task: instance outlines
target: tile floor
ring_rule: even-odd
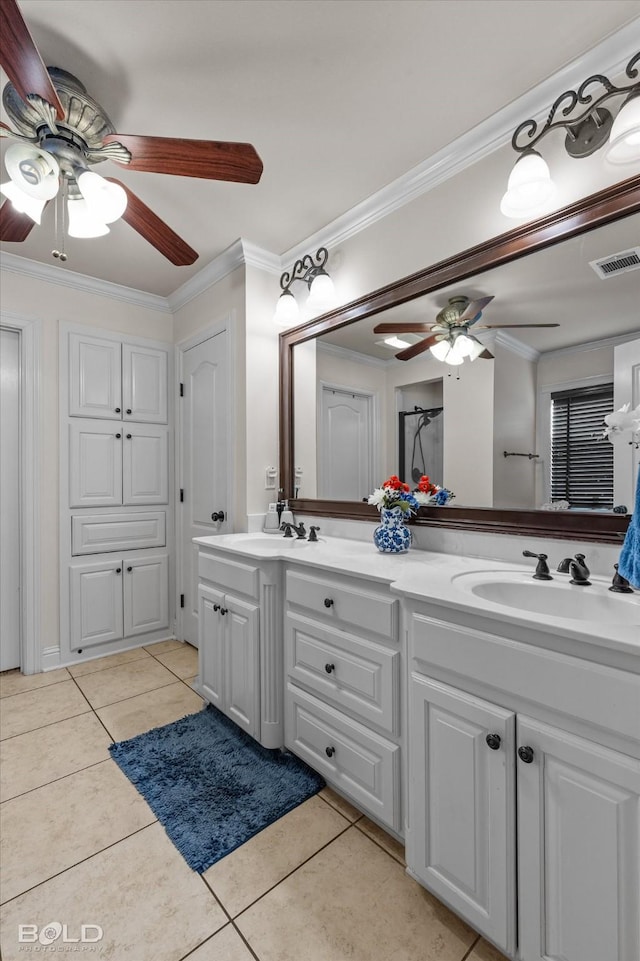
[[[27,678],[14,671],[0,675],[1,950],[4,961],[27,958],[38,952],[18,940],[18,925],[65,924],[69,938],[78,936],[81,924],[100,925],[104,937],[83,954],[104,961],[364,961],[505,961],[500,954],[404,873],[403,847],[331,790],[325,789],[199,876],[188,868],[148,806],[110,758],[108,745],[201,709],[202,701],[190,686],[197,671],[197,651],[179,642],[169,641]]]

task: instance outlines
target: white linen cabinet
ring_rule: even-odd
[[[170,462],[172,447],[168,377],[171,348],[162,344],[91,328],[60,324],[60,430],[61,626],[60,663],[76,662],[81,655],[106,654],[142,643],[171,636],[170,626],[175,613],[169,590],[172,525]]]

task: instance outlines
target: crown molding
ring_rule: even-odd
[[[511,335],[507,334],[500,330],[495,331],[494,344],[503,348],[531,362],[536,362],[540,356],[540,352],[529,345],[525,344]]]
[[[339,358],[371,367],[386,368],[393,359],[392,357],[387,360],[362,353],[348,348],[344,348],[331,343],[317,341],[317,349],[319,352],[334,356]]]
[[[604,73],[613,78],[622,73],[629,59],[640,46],[640,18],[636,18],[624,27],[547,78],[535,87],[438,151],[429,158],[282,254],[282,263],[294,262],[310,249],[322,246],[333,249],[421,195],[440,185],[510,142],[515,128],[527,117],[540,121],[546,119],[550,107],[561,91],[577,87],[590,73]]]
[[[640,340],[640,331],[624,334],[616,335],[562,348],[558,348],[548,351],[542,352],[541,356],[545,358],[579,353],[609,347],[614,347],[632,341]]]
[[[249,241],[242,239],[241,242],[243,247],[244,261],[247,266],[255,267],[271,274],[280,275],[283,269],[281,257],[268,251]]]
[[[167,297],[169,306],[174,313],[241,266],[251,266],[275,274],[281,273],[281,258],[241,237]]]
[[[111,299],[158,311],[164,313],[172,313],[167,298],[147,292],[91,277],[68,269],[45,264],[7,252],[2,252],[0,259],[0,266],[2,270],[60,286],[68,287]]]

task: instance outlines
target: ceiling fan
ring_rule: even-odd
[[[474,331],[494,329],[521,329],[539,327],[558,327],[558,323],[512,324],[501,324],[474,326],[481,317],[484,309],[495,297],[489,296],[472,301],[467,296],[455,296],[450,298],[447,305],[436,316],[435,324],[419,322],[393,323],[378,324],[374,329],[375,334],[422,333],[429,334],[421,340],[403,349],[395,355],[399,360],[407,361],[429,349],[438,360],[454,365],[462,364],[465,359],[474,360],[478,358],[493,359],[493,354],[469,331],[473,325]]]
[[[108,232],[107,224],[121,217],[174,265],[194,264],[198,254],[126,186],[113,178],[102,178],[90,169],[102,161],[112,160],[133,170],[251,184],[259,183],[264,165],[251,144],[119,134],[101,106],[91,98],[80,81],[63,69],[45,66],[15,0],[0,0],[0,62],[10,80],[3,90],[3,103],[15,129],[0,122],[0,135],[18,142],[7,149],[5,163],[12,181],[1,188],[7,198],[0,208],[0,241],[24,242],[48,202],[61,191],[66,200],[70,236],[97,236]],[[52,254],[66,260],[65,255],[55,250]]]

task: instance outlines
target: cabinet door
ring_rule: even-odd
[[[69,425],[69,491],[70,507],[115,506],[122,504],[122,425],[95,422],[96,421],[72,421]]]
[[[640,761],[524,717],[518,717],[518,747],[531,747],[534,757],[528,764],[518,759],[519,922],[521,961],[636,961],[640,956]]]
[[[70,416],[98,417],[102,419],[122,419],[121,363],[121,344],[116,342],[79,334],[69,334],[69,412]]]
[[[514,714],[495,705],[414,673],[411,682],[411,736],[409,810],[410,831],[407,840],[407,862],[410,869],[426,886],[495,943],[510,954],[515,950],[516,927],[515,882],[516,862],[515,853]],[[488,734],[500,739],[491,741],[493,750],[487,741]]]
[[[151,423],[167,423],[168,416],[168,401],[167,378],[168,355],[164,350],[131,345],[124,342],[122,346],[122,403],[124,419]]]
[[[123,576],[124,580],[124,637],[163,629],[168,626],[168,556],[163,554],[133,559],[124,558]]]
[[[168,432],[166,428],[150,426],[144,427],[126,423],[123,428],[123,504],[131,505],[164,504],[168,502]]]
[[[227,594],[224,599],[225,614],[221,614],[221,620],[225,622],[225,713],[246,732],[255,737],[259,737],[260,696],[259,651],[259,608],[255,605],[241,601]]]
[[[223,694],[224,690],[223,661],[225,622],[219,613],[224,601],[223,593],[207,586],[200,585],[198,590],[199,626],[198,650],[199,664],[199,676],[202,692],[209,702],[219,709],[223,710]]]
[[[71,649],[76,650],[120,639],[123,635],[123,610],[122,559],[111,560],[82,565],[73,565],[70,569]]]

